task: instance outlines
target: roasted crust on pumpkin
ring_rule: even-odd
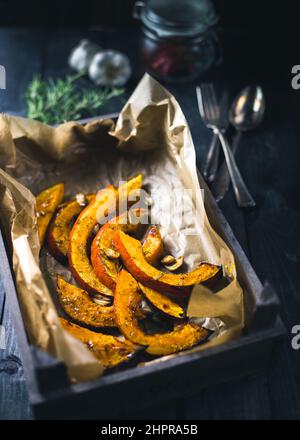
[[[139,283],[139,287],[143,294],[150,303],[159,310],[163,312],[168,315],[178,319],[184,318],[185,314],[183,308],[165,295],[155,290],[145,286]]]
[[[149,228],[147,232],[142,246],[144,255],[148,263],[154,266],[158,264],[163,254],[164,250],[163,241],[158,227],[154,225]]]
[[[111,258],[108,251],[112,249],[114,250],[113,239],[115,231],[119,229],[127,233],[137,233],[140,229],[144,227],[142,219],[147,212],[141,209],[132,209],[123,213],[119,216],[116,217],[103,226],[101,228],[98,232],[93,241],[91,249],[91,261],[95,272],[99,279],[108,287],[113,290],[115,289],[119,268],[118,260]],[[134,217],[135,221],[131,221],[132,217]],[[137,222],[138,218],[142,221]]]
[[[58,205],[62,202],[64,194],[64,185],[65,184],[61,183],[48,188],[40,193],[36,198],[37,221],[40,244],[42,245],[44,241],[46,232],[53,216]]]
[[[87,290],[101,293],[108,296],[113,296],[113,291],[108,287],[102,283],[96,275],[88,254],[87,244],[89,239],[98,223],[103,223],[109,212],[116,208],[116,204],[127,205],[127,197],[131,192],[141,188],[142,182],[142,176],[138,175],[121,186],[117,192],[111,185],[103,190],[98,192],[96,198],[88,207],[83,210],[77,219],[71,231],[68,256],[70,267],[74,277],[80,286]],[[126,197],[126,204],[124,199]]]
[[[199,325],[194,323],[187,323],[176,325],[172,332],[161,334],[153,334],[149,335],[144,333],[139,326],[136,317],[136,311],[142,299],[137,281],[124,269],[119,274],[115,291],[114,306],[115,319],[120,330],[126,338],[133,342],[147,347],[146,351],[150,354],[155,355],[166,355],[188,349],[199,343],[207,338],[208,332]]]
[[[88,254],[88,241],[93,232],[94,228],[98,224],[97,219],[100,220],[100,217],[104,218],[106,211],[109,207],[110,203],[115,203],[115,190],[112,186],[108,186],[105,190],[99,191],[94,201],[91,202],[81,213],[78,217],[70,233],[68,258],[71,271],[74,277],[80,286],[86,290],[101,293],[108,296],[113,296],[113,292],[100,281],[95,273]]]
[[[112,240],[110,240],[118,226],[114,224],[105,224],[99,231],[95,237],[92,244],[91,249],[91,261],[96,275],[99,279],[104,284],[112,290],[114,290],[118,273],[118,262],[111,259],[106,255],[105,250],[112,248]]]
[[[69,201],[59,208],[50,225],[49,230],[47,237],[47,243],[50,250],[52,254],[57,260],[62,261],[67,257],[69,246],[69,237],[72,227],[74,221],[87,205],[91,203],[95,198],[95,194],[89,194],[84,196],[85,204],[80,203],[77,199]]]
[[[58,275],[57,278],[57,292],[60,303],[65,313],[75,321],[79,323],[95,327],[95,328],[104,327],[112,327],[116,326],[114,317],[113,306],[101,306],[92,301],[88,293],[84,290],[65,281],[62,276]]]
[[[60,321],[64,329],[70,333],[74,337],[84,343],[105,368],[111,368],[129,360],[135,353],[138,347],[127,340],[121,340],[113,336],[101,333],[97,333],[72,323],[60,317]]]
[[[158,356],[162,356],[190,349],[201,342],[203,342],[207,339],[209,334],[207,330],[202,327],[198,324],[190,322],[186,323],[175,324],[173,331],[169,333],[163,334],[155,334],[156,337],[151,340],[151,344],[147,348],[147,353]]]
[[[145,259],[141,243],[137,240],[121,231],[117,230],[114,235],[114,245],[119,252],[124,263],[129,272],[140,282],[145,285],[159,291],[163,292],[188,294],[191,286],[211,280],[218,276],[220,273],[220,267],[209,263],[202,263],[197,268],[190,272],[181,274],[171,274],[165,273],[150,265]]]

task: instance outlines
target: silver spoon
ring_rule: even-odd
[[[255,85],[251,85],[244,88],[235,99],[232,104],[229,113],[229,121],[234,126],[237,131],[232,146],[232,153],[235,154],[243,132],[255,129],[262,121],[265,111],[265,100],[263,92],[260,86]],[[215,197],[216,201],[222,200],[228,190],[230,183],[230,178],[225,161],[220,168],[218,175],[212,185],[212,190]]]

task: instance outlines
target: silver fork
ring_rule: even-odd
[[[200,114],[206,126],[212,129],[219,139],[223,150],[235,196],[238,206],[244,208],[249,207],[253,207],[256,205],[254,200],[248,190],[240,173],[233,155],[223,131],[225,123],[222,119],[220,108],[217,103],[214,87],[210,84],[204,84],[200,87],[196,87],[196,92]]]
[[[215,181],[217,175],[219,162],[219,157],[220,145],[219,138],[217,134],[213,133],[211,143],[206,156],[202,164],[201,168],[203,176],[208,183],[211,183]],[[222,120],[224,123],[224,128],[223,132],[226,133],[227,128],[229,124],[228,115],[228,94],[227,90],[225,90],[222,97],[219,105],[220,107],[220,112],[222,112]]]

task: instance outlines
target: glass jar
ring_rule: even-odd
[[[169,81],[182,81],[191,80],[203,74],[213,65],[221,61],[220,46],[215,27],[218,20],[210,0],[149,0],[145,3],[140,1],[135,3],[133,15],[142,22],[142,54],[147,71],[155,77]]]

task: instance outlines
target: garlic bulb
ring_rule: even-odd
[[[89,75],[92,80],[98,85],[103,86],[115,87],[122,86],[126,83],[129,78],[131,74],[131,68],[129,60],[127,56],[117,51],[111,50],[105,50],[95,55],[90,65],[89,70]]]
[[[87,72],[93,58],[96,53],[102,51],[101,47],[94,43],[93,43],[86,39],[84,39],[79,42],[79,44],[71,51],[68,62],[70,67],[75,70],[79,72]]]

